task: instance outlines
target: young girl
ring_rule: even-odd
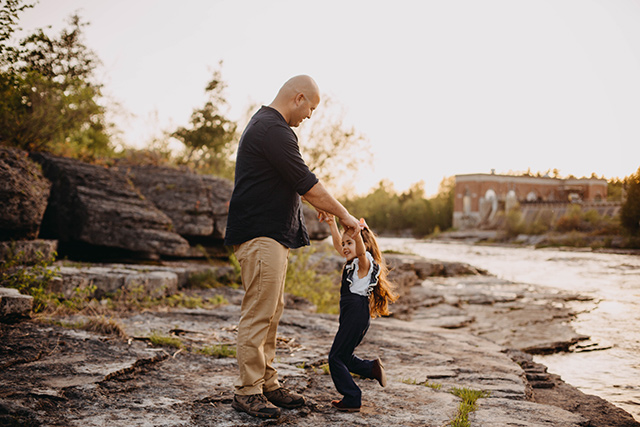
[[[376,379],[382,387],[386,386],[386,375],[380,359],[372,360],[363,360],[353,354],[355,349],[360,343],[368,330],[371,318],[389,314],[388,304],[398,299],[386,277],[388,272],[374,235],[362,218],[360,230],[348,230],[341,234],[333,216],[321,213],[320,218],[330,225],[334,248],[347,259],[342,274],[340,305],[339,328],[329,354],[329,365],[332,379],[338,392],[343,395],[342,400],[335,400],[330,403],[340,411],[359,412],[361,405],[361,391],[352,378],[350,371],[363,377]],[[353,231],[354,236],[349,235]]]

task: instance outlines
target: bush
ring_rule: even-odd
[[[49,258],[45,257],[40,251],[36,252],[36,259],[31,266],[27,266],[24,260],[24,252],[15,252],[15,247],[13,244],[0,264],[0,282],[4,286],[16,289],[24,294],[31,295],[34,299],[33,311],[37,313],[44,310],[56,296],[49,293],[47,289],[50,281],[56,277],[58,269],[50,267],[55,260],[55,253]]]
[[[567,213],[561,217],[556,221],[555,228],[556,230],[561,232],[580,231],[582,228],[582,211],[580,205],[572,205]]]
[[[632,236],[636,236],[640,235],[640,167],[638,171],[625,179],[626,199],[620,211],[620,220],[622,225]]]
[[[293,295],[305,298],[315,305],[319,313],[339,314],[339,278],[337,273],[335,278],[328,275],[320,274],[316,272],[317,263],[311,262],[310,257],[316,250],[310,247],[305,247],[296,250],[295,255],[290,258],[286,274],[285,291]]]
[[[506,214],[505,219],[505,229],[507,236],[512,237],[516,236],[525,232],[526,226],[525,222],[524,222],[522,213],[519,208],[516,208],[511,210]]]

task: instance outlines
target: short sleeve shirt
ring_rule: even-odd
[[[369,296],[374,288],[378,283],[380,272],[379,266],[375,261],[371,253],[367,251],[365,254],[370,264],[369,269],[364,277],[360,278],[359,275],[359,259],[357,258],[353,259],[350,264],[346,265],[345,268],[349,271],[345,279],[349,284],[349,289],[351,293],[357,294],[363,296]]]
[[[282,115],[275,109],[263,106],[251,119],[241,137],[238,148],[236,163],[234,188],[230,203],[225,238],[225,245],[237,245],[257,237],[270,237],[287,247],[293,249],[309,244],[309,237],[305,225],[300,197],[311,189],[318,181],[317,177],[309,170],[300,153],[297,137]]]

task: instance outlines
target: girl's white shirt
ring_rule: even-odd
[[[364,296],[368,296],[370,293],[370,289],[377,285],[377,276],[375,279],[375,283],[371,283],[371,277],[374,267],[374,260],[372,255],[368,251],[365,253],[370,265],[369,269],[367,273],[363,278],[359,278],[359,259],[357,258],[353,259],[353,263],[355,270],[352,276],[352,280],[349,286],[349,292]]]

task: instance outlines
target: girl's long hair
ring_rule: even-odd
[[[396,301],[399,297],[395,292],[395,287],[392,283],[388,281],[387,276],[389,271],[378,245],[375,234],[369,228],[363,228],[361,234],[366,248],[371,254],[376,263],[379,265],[380,271],[377,285],[373,289],[370,300],[370,314],[372,318],[389,315],[388,304]]]

